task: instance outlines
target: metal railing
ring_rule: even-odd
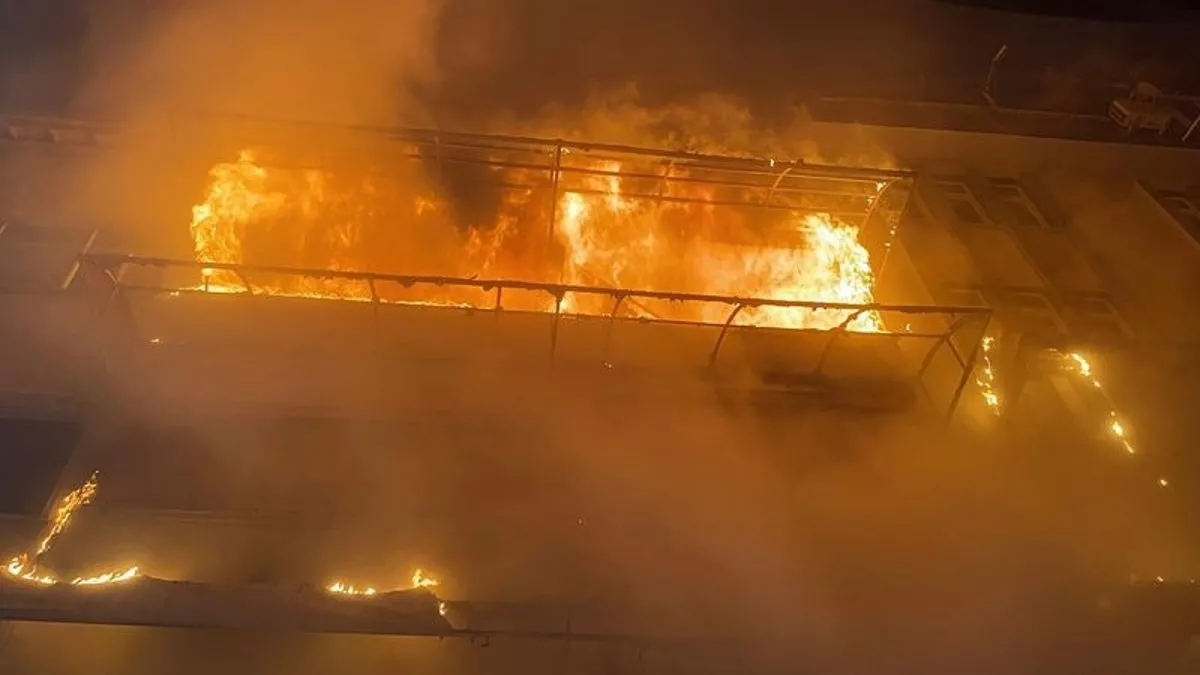
[[[439,176],[456,167],[490,168],[501,176],[471,177],[505,189],[546,192],[550,206],[556,204],[560,193],[608,194],[593,184],[597,179],[618,178],[626,182],[621,191],[622,198],[667,203],[703,203],[710,206],[766,210],[826,212],[849,221],[864,223],[884,186],[913,179],[913,172],[905,170],[849,167],[743,156],[725,156],[606,143],[410,128],[342,124],[237,115],[175,114],[165,118],[173,129],[191,124],[218,124],[244,130],[246,139],[262,139],[281,131],[342,137],[361,137],[393,144],[393,158],[427,163]],[[0,139],[105,148],[121,141],[121,128],[94,122],[37,117],[0,115]],[[311,168],[304,156],[263,158],[274,166]],[[620,170],[604,168],[606,161],[619,163]],[[688,194],[701,186],[711,194]],[[549,217],[553,221],[556,213],[552,207]]]
[[[197,279],[223,272],[239,280],[244,288],[231,294],[252,301],[265,297],[293,297],[364,302],[371,304],[377,340],[381,308],[426,303],[387,298],[385,284],[407,289],[424,286],[439,289],[470,289],[491,295],[490,302],[446,303],[446,307],[495,313],[523,311],[551,316],[548,358],[554,360],[558,347],[560,321],[565,316],[599,317],[607,321],[600,360],[606,364],[613,330],[619,320],[719,328],[706,365],[714,369],[731,329],[753,327],[735,323],[744,311],[767,308],[838,312],[841,319],[830,331],[765,327],[761,330],[829,332],[832,336],[825,345],[810,376],[824,378],[830,352],[839,341],[852,334],[865,338],[874,335],[887,339],[920,339],[933,341],[913,377],[930,401],[934,400],[921,381],[938,353],[946,347],[962,371],[945,414],[951,417],[978,359],[980,341],[992,314],[989,308],[913,305],[867,304],[727,296],[698,293],[668,292],[503,279],[484,279],[429,275],[409,275],[257,265],[210,263],[135,255],[88,253],[79,258],[91,278],[103,280],[107,286],[105,308],[117,302],[126,302],[129,293],[217,295],[202,283],[192,286],[127,282],[129,268],[191,270]],[[721,322],[621,316],[622,308],[635,303],[643,304],[654,301],[715,304],[729,308]],[[852,330],[855,320],[870,313],[916,317],[945,317],[947,325],[944,330],[926,332],[874,333]],[[367,292],[361,297],[338,297],[337,293],[283,292],[255,281],[264,277],[347,281],[361,283]],[[548,312],[505,309],[505,291],[531,292],[546,295]],[[568,296],[597,296],[609,299],[607,314],[564,312],[563,305]],[[978,325],[978,335],[969,341],[975,346],[964,356],[952,339],[971,323]],[[219,295],[230,296],[230,289],[224,288]]]

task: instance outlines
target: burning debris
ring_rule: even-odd
[[[506,181],[530,187],[499,193],[485,223],[479,209],[448,202],[418,173],[400,175],[400,180],[346,179],[325,171],[267,168],[256,151],[244,150],[236,161],[212,166],[203,201],[193,208],[191,227],[195,259],[202,263],[270,265],[394,273],[421,273],[750,298],[812,301],[861,305],[873,303],[875,279],[866,247],[859,240],[859,228],[827,213],[804,209],[767,211],[752,223],[744,211],[725,206],[706,183],[672,162],[667,171],[676,181],[648,177],[662,183],[650,198],[647,175],[618,161],[573,159],[582,166],[570,185],[542,186],[527,170],[507,169]],[[362,281],[330,278],[281,279],[266,274],[253,279],[255,292],[317,298],[390,301],[480,308],[492,303],[475,289],[438,288],[408,289],[393,298]],[[847,322],[850,330],[872,332],[885,330],[878,312],[794,307],[749,307],[737,317],[739,324],[826,330]],[[729,307],[647,300],[623,308],[637,317],[712,323],[725,322]],[[207,292],[244,293],[248,281],[229,270],[205,269],[199,288]],[[609,315],[611,300],[566,294],[557,309],[576,314]],[[556,301],[544,296],[511,305],[525,311],[556,311]],[[888,183],[871,181],[857,203],[869,210]],[[756,242],[730,243],[729,232],[765,232]],[[552,207],[533,197],[540,190],[557,197]]]
[[[4,569],[12,579],[39,585],[50,586],[65,583],[74,586],[102,586],[129,581],[139,576],[139,568],[134,566],[89,577],[78,577],[68,581],[60,580],[56,574],[40,567],[41,558],[50,551],[55,541],[66,529],[76,513],[93,501],[98,488],[98,472],[92,474],[82,485],[65,495],[55,508],[53,518],[34,551],[20,554],[11,559]]]

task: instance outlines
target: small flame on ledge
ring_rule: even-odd
[[[368,586],[355,586],[341,579],[337,579],[324,588],[327,592],[338,595],[360,597],[370,597],[380,593],[376,588]],[[410,579],[412,589],[425,589],[439,586],[441,582],[431,577],[427,576],[421,568],[416,568]],[[443,603],[439,603],[439,612],[444,614],[445,608]]]
[[[340,580],[332,583],[326,587],[327,591],[334,594],[350,596],[372,596],[378,593],[375,589],[370,587],[358,588]]]
[[[27,562],[28,558],[24,556],[16,556],[4,568],[9,577],[21,581],[43,586],[52,586],[64,583],[73,586],[100,586],[117,584],[135,579],[140,576],[139,568],[135,566],[122,570],[112,571],[89,577],[78,577],[68,582],[63,582],[51,573],[40,571],[37,566]]]

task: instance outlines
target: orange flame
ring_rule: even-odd
[[[352,596],[372,596],[377,593],[376,589],[369,587],[365,587],[361,588],[353,586],[343,581],[339,580],[333,582],[326,587],[326,590],[334,594]]]
[[[366,597],[374,596],[379,592],[374,587],[364,586],[355,586],[341,579],[332,582],[325,587],[328,592],[338,595]],[[421,568],[416,568],[410,579],[410,589],[425,589],[439,586],[441,582],[431,577],[427,576]],[[439,611],[444,611],[444,603],[440,603]]]
[[[62,583],[53,573],[39,569],[39,559],[51,549],[55,541],[65,530],[75,514],[94,499],[98,488],[98,471],[87,479],[84,484],[66,494],[59,502],[54,511],[54,517],[33,553],[21,554],[12,558],[6,566],[5,571],[9,577],[21,581],[46,586],[50,586]],[[94,576],[75,578],[67,584],[75,586],[97,586],[114,584],[136,579],[140,574],[137,565],[126,569],[108,572]]]
[[[619,162],[598,162],[581,187],[560,191],[552,246],[535,224],[542,218],[529,196],[509,194],[501,199],[492,223],[465,223],[440,201],[419,190],[399,188],[390,196],[371,182],[349,188],[323,172],[268,169],[247,149],[236,161],[213,166],[204,200],[193,208],[191,230],[197,262],[251,263],[414,274],[413,260],[436,260],[436,274],[503,277],[533,281],[756,298],[862,304],[874,303],[874,278],[866,248],[858,241],[858,228],[825,214],[793,215],[776,226],[773,239],[753,246],[722,244],[714,233],[746,225],[745,218],[702,202],[635,200],[624,196]],[[845,323],[853,331],[884,331],[882,318],[874,311],[763,307],[747,309],[738,316],[739,323],[790,328],[829,329]],[[278,294],[365,300],[373,297],[366,284],[325,278],[286,282],[261,276],[253,281],[256,291]],[[712,323],[725,321],[730,307],[643,302],[633,310],[643,316]],[[472,289],[410,289],[402,296],[385,300],[484,307],[492,301]],[[201,289],[216,292],[243,292],[242,279],[225,271],[209,269],[201,279]],[[561,308],[569,313],[608,314],[611,299],[567,296]],[[553,310],[553,303],[541,301],[523,309]],[[393,202],[410,198],[408,209],[398,209]],[[381,227],[384,212],[396,220]],[[690,185],[688,196],[694,199],[699,188]]]

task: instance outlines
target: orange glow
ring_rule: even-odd
[[[995,415],[999,415],[1001,411],[1001,401],[998,390],[996,374],[993,361],[993,353],[995,345],[995,338],[991,336],[984,336],[981,342],[981,361],[975,376],[975,383],[988,409]]]
[[[414,572],[411,578],[411,584],[413,589],[435,587],[439,585],[438,581],[430,577],[426,576],[420,568],[417,568]]]
[[[770,237],[745,244],[726,243],[721,231],[758,232],[743,214],[704,203],[704,187],[666,188],[666,197],[683,196],[702,201],[661,201],[626,198],[618,161],[597,161],[581,184],[559,190],[553,236],[547,237],[547,212],[529,192],[504,192],[485,222],[439,199],[420,176],[410,175],[391,180],[349,181],[321,171],[267,168],[253,151],[245,150],[236,161],[212,166],[203,200],[192,209],[191,233],[196,261],[203,263],[237,263],[325,269],[506,279],[739,297],[863,304],[874,303],[874,279],[867,250],[858,240],[858,228],[820,213],[755,216],[770,219]],[[762,307],[745,309],[737,323],[792,328],[831,329],[847,321],[851,331],[884,331],[881,316],[871,310],[852,317],[852,311]],[[248,280],[256,292],[310,297],[370,300],[373,292],[365,282],[324,278],[300,279],[262,273]],[[418,287],[375,289],[382,301],[491,308],[495,295],[475,289]],[[714,323],[724,322],[730,311],[728,304],[655,302],[627,305],[626,311],[637,316]],[[212,292],[245,292],[245,280],[225,270],[204,269],[198,288]],[[607,315],[612,309],[612,298],[568,295],[561,306],[565,312]],[[507,308],[553,312],[554,300],[546,296],[538,299],[504,299]]]
[[[353,586],[343,581],[335,581],[327,586],[326,590],[334,594],[352,596],[372,596],[377,593],[376,589],[369,587],[363,587],[361,588]]]
[[[367,586],[355,586],[343,580],[338,579],[326,586],[326,591],[336,595],[340,595],[360,597],[369,597],[377,595],[379,591],[373,587]],[[440,586],[440,581],[426,575],[422,568],[416,568],[410,578],[410,589],[426,589]],[[445,608],[444,603],[439,603],[439,611],[444,614]]]
[[[111,572],[91,577],[74,579],[70,583],[77,586],[91,586],[106,585],[128,581],[139,576],[139,568],[135,566],[121,571]]]
[[[66,529],[75,514],[94,499],[98,488],[98,473],[93,473],[82,485],[64,496],[59,502],[54,511],[54,516],[33,553],[24,553],[13,557],[5,567],[5,571],[9,577],[19,581],[46,586],[50,586],[63,583],[54,573],[39,568],[39,560],[45,554],[50,551],[55,541]],[[129,581],[138,577],[140,573],[137,565],[128,568],[104,573],[89,577],[79,577],[65,583],[75,586],[101,586]]]
[[[1077,352],[1064,355],[1068,368],[1102,394],[1110,408],[1107,415],[1108,420],[1105,426],[1113,437],[1125,450],[1129,454],[1136,454],[1137,450],[1128,438],[1128,433],[1102,383],[1095,373],[1092,363],[1085,357]]]
[[[55,509],[53,518],[48,529],[40,540],[34,556],[35,559],[49,551],[54,541],[66,528],[75,514],[94,499],[98,485],[98,473],[93,473],[80,487],[73,490],[63,497]]]

